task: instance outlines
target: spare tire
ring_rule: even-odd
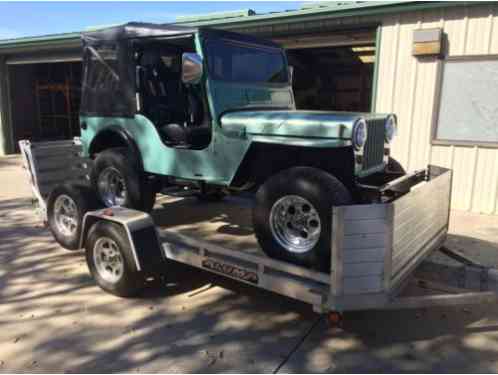
[[[95,193],[92,188],[86,185],[74,183],[66,183],[55,187],[50,194],[47,203],[47,214],[49,227],[56,241],[64,248],[68,250],[75,250],[79,249],[79,244],[82,227],[83,218],[86,212],[102,207],[99,202]]]

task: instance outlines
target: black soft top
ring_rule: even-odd
[[[176,36],[192,34],[202,31],[205,34],[215,35],[222,38],[233,39],[249,43],[259,44],[279,48],[281,46],[271,41],[251,36],[251,35],[235,33],[217,29],[213,29],[204,27],[200,28],[173,24],[160,24],[136,22],[130,22],[125,24],[113,26],[96,30],[83,32],[81,37],[84,45],[95,45],[104,42],[117,42],[129,39],[157,37],[166,36]]]
[[[82,33],[82,38],[85,44],[91,45],[101,42],[107,42],[118,41],[128,39],[153,37],[164,36],[174,36],[179,35],[192,34],[198,31],[199,28],[182,26],[171,24],[159,24],[135,22],[130,22],[122,25],[112,26],[105,28],[92,31],[87,31]]]
[[[130,42],[132,40],[162,37],[188,36],[200,32],[204,35],[243,42],[280,48],[274,42],[258,38],[245,34],[240,34],[219,30],[203,28],[188,27],[170,24],[160,24],[132,22],[82,33],[83,51],[83,60],[84,64],[80,112],[81,116],[110,116],[133,117],[137,111],[136,90],[136,73],[133,52]]]

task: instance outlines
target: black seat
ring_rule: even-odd
[[[202,102],[200,98],[192,87],[187,87],[186,90],[187,118],[184,125],[174,122],[163,125],[159,128],[159,132],[167,145],[186,147],[197,149],[201,149],[209,144],[211,136],[211,128],[204,120],[204,112]]]
[[[202,148],[209,143],[211,135],[211,130],[210,126],[206,125],[194,127],[184,126],[174,123],[162,125],[159,130],[162,138],[167,144],[175,146],[181,146],[195,148]]]
[[[188,145],[187,138],[187,132],[185,127],[181,125],[175,123],[171,123],[161,126],[159,129],[160,134],[163,139],[167,144],[172,145]]]

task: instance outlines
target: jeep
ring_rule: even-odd
[[[211,29],[137,23],[122,25],[83,33],[83,75],[80,117],[82,143],[85,156],[94,159],[90,180],[100,200],[107,206],[118,205],[145,211],[152,210],[156,193],[164,189],[177,187],[195,189],[199,198],[206,201],[223,199],[226,194],[254,193],[253,227],[262,250],[271,257],[320,270],[329,269],[333,206],[372,202],[383,183],[404,173],[399,163],[389,157],[389,145],[396,132],[396,115],[296,110],[292,88],[292,68],[288,66],[285,51],[274,42],[247,35]],[[387,172],[388,165],[393,173]]]

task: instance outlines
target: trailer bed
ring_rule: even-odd
[[[436,166],[429,166],[426,170],[413,172],[392,182],[390,187],[394,192],[398,187],[402,192],[401,197],[382,203],[331,207],[332,233],[330,241],[331,261],[329,273],[324,273],[272,259],[264,255],[259,247],[252,226],[252,197],[229,197],[221,202],[201,202],[181,191],[173,195],[163,195],[157,200],[153,216],[135,210],[113,207],[110,216],[107,208],[85,214],[81,239],[82,248],[90,227],[98,221],[113,221],[123,226],[130,242],[137,270],[141,270],[144,254],[154,254],[215,273],[310,304],[319,312],[354,310],[403,308],[476,303],[496,301],[498,286],[498,273],[495,269],[483,267],[462,255],[443,247],[448,229],[452,174],[450,170]],[[32,188],[39,205],[41,217],[46,220],[46,199],[52,188],[59,183],[72,180],[87,181],[92,161],[77,157],[81,147],[77,140],[36,144],[21,140],[20,146]],[[430,255],[438,250],[458,261],[461,267],[452,267],[428,261]]]
[[[264,255],[260,249],[252,227],[252,199],[248,197],[228,197],[220,202],[200,202],[195,196],[159,195],[152,215],[155,223],[159,228],[169,230],[196,240],[203,240],[218,246],[242,251],[257,255]]]

